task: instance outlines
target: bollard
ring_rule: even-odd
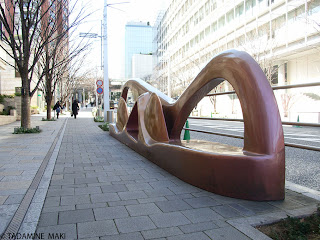
[[[113,123],[114,121],[114,111],[112,110],[108,111],[107,112],[107,122],[109,123]]]
[[[185,130],[184,135],[183,141],[184,140],[190,140],[190,131],[189,130]],[[185,127],[188,128],[189,128],[189,124],[187,119]]]

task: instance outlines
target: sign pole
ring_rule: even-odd
[[[104,0],[104,9],[103,18],[104,22],[103,27],[104,31],[103,32],[103,43],[104,61],[104,65],[103,63],[104,69],[103,67],[104,75],[104,122],[110,121],[111,120],[107,119],[107,110],[108,112],[110,111],[109,100],[109,88],[108,69],[108,51],[107,32],[107,0]]]

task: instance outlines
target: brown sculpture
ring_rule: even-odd
[[[284,199],[285,169],[285,153],[283,131],[280,117],[276,101],[273,92],[265,75],[259,66],[247,53],[234,50],[230,50],[215,56],[198,75],[177,101],[175,101],[141,80],[130,80],[124,85],[117,114],[117,124],[110,124],[110,134],[151,161],[177,177],[193,185],[214,193],[232,197],[253,200],[279,200]],[[180,140],[180,135],[186,120],[197,103],[215,87],[226,80],[233,86],[239,98],[242,107],[244,122],[244,149],[215,143],[194,140],[187,143]],[[127,95],[129,88],[139,95],[129,116],[126,104]]]

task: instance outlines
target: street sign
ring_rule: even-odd
[[[99,87],[97,89],[97,93],[100,94],[104,93],[103,92],[103,88]]]
[[[101,80],[97,80],[96,83],[97,86],[102,86],[103,85],[103,81]]]

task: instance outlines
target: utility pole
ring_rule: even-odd
[[[112,119],[108,119],[108,114],[110,111],[109,98],[109,88],[108,69],[108,51],[107,24],[107,0],[104,0],[104,4],[103,21],[103,27],[104,31],[102,37],[103,35],[103,45],[104,59],[103,63],[104,81],[104,122],[112,122],[113,119]],[[111,118],[112,114],[110,112],[110,118]]]

